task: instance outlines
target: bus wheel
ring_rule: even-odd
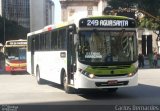
[[[108,88],[108,92],[110,93],[114,93],[119,89],[117,88]]]
[[[38,84],[42,84],[42,79],[40,77],[40,71],[38,67],[37,66],[36,73],[36,79]]]
[[[69,86],[68,85],[68,79],[66,73],[64,71],[63,75],[63,79],[62,77],[63,81],[62,84],[65,92],[69,94],[73,93],[73,88]]]

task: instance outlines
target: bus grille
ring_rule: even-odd
[[[109,86],[119,86],[128,85],[129,81],[122,81],[112,84],[107,83],[109,82],[97,82],[94,84],[98,87]]]
[[[123,76],[127,76],[129,74],[112,74],[110,75],[96,75],[96,77],[112,77]]]

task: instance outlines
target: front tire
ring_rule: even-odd
[[[69,86],[68,82],[68,78],[66,73],[64,72],[63,71],[62,82],[63,88],[66,93],[71,94],[75,91],[73,91],[74,89],[73,88]]]
[[[40,77],[40,71],[38,67],[37,66],[36,73],[36,79],[38,84],[42,84],[42,79]]]

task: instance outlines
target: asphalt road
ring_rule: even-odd
[[[135,87],[125,88],[120,88],[116,93],[112,94],[100,90],[92,91],[88,91],[87,93],[83,94],[66,94],[59,85],[54,84],[50,84],[38,85],[36,82],[36,78],[28,74],[18,74],[14,75],[2,73],[0,75],[0,104],[4,105],[7,104],[11,104],[36,105],[160,105],[160,69],[140,69],[139,72],[139,85]]]

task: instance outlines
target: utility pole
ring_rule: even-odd
[[[4,19],[4,42],[3,42],[5,45],[5,16]]]
[[[7,4],[4,4],[4,17],[3,15],[4,23],[4,35],[3,40],[4,38],[3,43],[4,45],[5,43],[5,37],[6,35],[5,34],[6,28],[5,24],[6,25],[5,21],[6,23],[5,18],[6,20],[6,10],[5,5]]]

